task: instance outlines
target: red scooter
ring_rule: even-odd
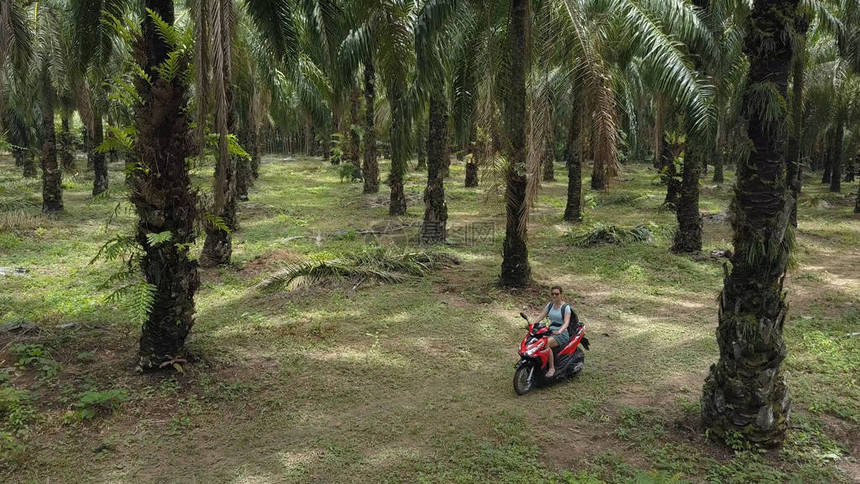
[[[548,346],[548,338],[553,335],[549,328],[541,323],[533,323],[528,325],[528,335],[522,340],[519,352],[521,358],[516,367],[513,383],[516,394],[523,395],[531,391],[536,384],[547,384],[577,375],[583,369],[585,356],[582,347],[589,350],[589,340],[585,337],[584,326],[573,313],[568,328],[571,338],[569,343],[563,348],[555,347],[554,364],[556,371],[552,377],[546,378],[545,374],[548,369],[548,357],[551,350]],[[521,311],[520,316],[528,321],[528,317]]]

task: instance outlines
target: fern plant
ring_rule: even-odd
[[[99,287],[103,289],[111,287],[116,288],[105,297],[104,303],[117,304],[127,304],[132,316],[132,322],[142,325],[155,302],[156,287],[144,280],[140,272],[140,262],[144,252],[134,237],[119,234],[106,242],[90,262],[91,265],[100,259],[110,262],[120,260],[121,264],[119,269],[109,276]],[[152,245],[158,245],[170,242],[173,235],[169,232],[147,234],[147,242]]]

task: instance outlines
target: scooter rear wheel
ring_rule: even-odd
[[[536,374],[537,370],[534,364],[526,364],[521,366],[516,370],[513,381],[515,392],[519,395],[523,395],[531,391],[534,386],[536,379]]]

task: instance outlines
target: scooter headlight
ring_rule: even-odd
[[[526,349],[525,355],[528,356],[532,356],[543,348],[543,344],[538,344],[533,347],[527,350]]]

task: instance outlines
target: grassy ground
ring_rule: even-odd
[[[840,196],[811,182],[801,201],[796,265],[786,282],[791,309],[785,335],[790,353],[784,365],[793,397],[793,425],[784,448],[766,453],[708,443],[698,422],[698,400],[709,365],[716,361],[716,297],[721,286],[722,260],[697,261],[668,253],[675,215],[659,208],[664,190],[645,167],[627,167],[608,193],[586,192],[586,224],[604,222],[627,226],[650,222],[656,235],[652,243],[575,249],[563,235],[572,228],[562,222],[566,178],[545,185],[530,221],[530,257],[537,286],[519,293],[496,288],[504,226],[502,199],[486,175],[479,190],[462,188],[463,167],[455,162],[447,188],[451,248],[464,262],[419,281],[389,286],[363,285],[348,299],[348,288],[311,288],[292,293],[266,293],[255,286],[278,269],[309,256],[325,257],[363,249],[368,243],[413,245],[418,226],[380,236],[362,233],[369,228],[392,229],[392,223],[420,224],[423,175],[408,174],[409,216],[394,221],[387,216],[387,189],[377,196],[362,196],[359,184],[340,183],[336,169],[314,159],[267,156],[250,202],[243,203],[232,266],[202,271],[197,320],[188,346],[197,359],[180,374],[138,375],[133,371],[139,328],[128,305],[103,302],[110,290],[99,286],[120,267],[117,262],[89,262],[107,239],[133,228],[133,215],[120,188],[101,200],[90,199],[91,176],[65,176],[65,213],[55,218],[41,217],[39,180],[22,180],[8,158],[0,161],[0,267],[21,267],[28,273],[0,277],[0,323],[35,321],[36,329],[0,334],[0,481],[5,482],[613,482],[860,482],[860,387],[860,336],[845,336],[860,330],[860,228],[852,214],[854,183]],[[522,333],[518,310],[537,311],[557,282],[585,323],[592,345],[583,374],[574,380],[518,398],[510,385]],[[724,185],[702,182],[702,211],[725,212],[731,192],[732,172]],[[705,251],[731,247],[731,229],[725,222],[705,223]],[[112,187],[123,186],[120,168],[112,165]],[[211,180],[201,174],[195,182],[204,188]]]

